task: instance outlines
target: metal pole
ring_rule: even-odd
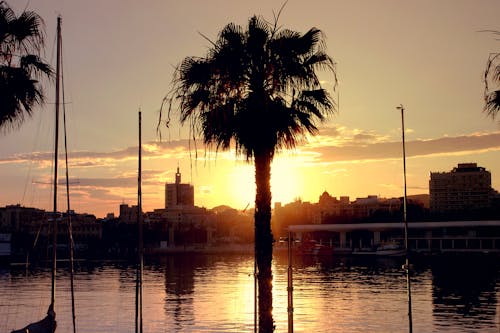
[[[257,325],[258,297],[258,292],[257,273],[258,275],[257,268],[257,249],[256,244],[255,242],[254,255],[254,333],[257,333],[258,325]]]
[[[401,110],[402,130],[402,136],[403,158],[403,166],[404,186],[403,215],[405,238],[405,248],[407,252],[408,250],[408,236],[407,213],[407,194],[406,171],[406,163],[405,142],[405,138],[404,115],[404,108],[401,104],[400,107],[397,107]]]
[[[396,108],[401,110],[402,130],[403,159],[404,188],[403,209],[404,234],[405,244],[405,249],[406,255],[404,268],[406,275],[407,290],[408,302],[408,315],[409,333],[412,333],[412,314],[411,287],[410,270],[409,257],[408,234],[407,209],[407,195],[406,172],[406,164],[405,141],[404,111],[404,107],[405,106],[401,105]]]
[[[61,38],[61,18],[60,15],[57,19],[57,46],[56,83],[55,106],[55,129],[54,152],[54,161],[53,206],[53,237],[52,244],[53,248],[52,255],[52,277],[51,300],[51,305],[54,311],[55,309],[55,300],[56,278],[56,273],[57,265],[56,261],[57,239],[57,192],[58,170],[58,151],[59,129],[59,119],[60,81]]]
[[[138,236],[138,258],[136,280],[136,326],[135,333],[143,333],[142,303],[142,288],[143,266],[143,237],[142,214],[142,191],[141,187],[142,179],[141,175],[142,173],[142,135],[141,131],[142,123],[141,111],[139,111],[139,133],[138,162],[138,195],[137,214]]]
[[[293,282],[292,259],[292,234],[290,230],[288,233],[288,284],[287,288],[288,300],[288,310],[287,308],[288,316],[288,333],[293,333],[293,310],[294,312],[293,305]]]

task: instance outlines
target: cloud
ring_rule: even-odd
[[[106,188],[113,188],[117,187],[122,188],[126,187],[129,188],[133,187],[137,187],[137,176],[135,177],[127,177],[105,178],[79,178],[77,182],[79,187],[85,187]]]
[[[138,146],[133,146],[118,150],[107,152],[85,151],[75,151],[68,154],[71,166],[82,167],[97,167],[109,165],[113,162],[137,159],[138,151]],[[143,144],[143,150],[142,155],[144,159],[153,158],[183,158],[189,155],[189,151],[190,147],[189,140],[177,140],[179,141],[159,142],[150,142]],[[17,154],[0,159],[0,164],[4,164],[32,162],[39,164],[41,166],[47,166],[47,163],[52,163],[53,157],[53,153],[49,152],[36,152],[30,153]],[[60,158],[65,158],[62,154]]]
[[[137,188],[138,182],[137,173],[133,172],[125,173],[119,176],[113,177],[100,177],[90,178],[80,177],[71,179],[70,183],[76,185],[80,188]],[[143,170],[141,176],[142,185],[146,186],[151,185],[156,185],[160,184],[158,175],[164,174],[164,170]],[[59,182],[61,185],[65,185],[65,180],[60,179]]]
[[[406,141],[406,155],[408,158],[413,157],[417,157],[439,155],[458,155],[478,152],[493,151],[500,150],[500,132],[482,133],[452,137],[445,137],[434,139]],[[356,144],[354,137],[350,144],[321,146],[310,146],[308,150],[320,153],[316,157],[316,162],[336,162],[380,160],[400,158],[402,153],[402,143],[393,141],[368,143],[364,140],[362,144]],[[363,140],[369,137],[366,135],[362,135]]]
[[[366,143],[379,141],[379,137],[377,135],[364,132],[366,133],[358,133],[353,136],[353,141],[358,142],[364,142]]]
[[[340,127],[335,126],[331,127],[320,127],[319,130],[319,134],[322,136],[336,137],[340,136],[344,129],[344,127]]]
[[[316,136],[308,138],[308,143],[304,145],[307,147],[323,147],[334,146],[338,147],[343,146],[348,146],[364,144],[372,144],[378,142],[385,142],[388,140],[388,136],[379,134],[374,131],[370,131],[358,129],[350,129],[341,126],[335,127],[323,127],[319,129],[319,134]]]
[[[198,187],[198,192],[203,195],[209,195],[213,193],[213,186],[209,185],[203,185]]]
[[[345,162],[356,162],[392,159],[401,157],[402,146],[400,141],[389,140],[388,136],[379,134],[375,132],[356,129],[351,129],[340,127],[322,127],[318,136],[311,138],[308,143],[298,147],[295,151],[297,156],[306,164]],[[487,151],[500,150],[500,132],[476,133],[454,137],[446,136],[440,138],[411,140],[406,142],[406,154],[408,158],[420,156],[447,155],[460,155]],[[193,151],[194,143],[187,140],[178,140],[165,142],[148,142],[143,145],[143,159],[174,159],[181,160],[187,158],[210,160],[220,159],[227,160],[233,160],[237,159],[233,151],[216,153],[204,151],[203,145],[197,145],[197,154]],[[138,146],[133,146],[109,152],[81,151],[70,153],[70,168],[105,168],[109,171],[120,163],[137,160]],[[0,159],[0,164],[34,163],[40,168],[51,167],[53,156],[47,152],[37,152],[30,154],[18,154]],[[104,178],[80,178],[81,186],[129,187],[136,183],[136,174]],[[150,170],[150,174],[143,173],[143,181],[147,184],[149,180],[157,182],[166,178],[165,171]]]

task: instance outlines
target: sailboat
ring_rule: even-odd
[[[19,330],[12,331],[12,333],[54,333],[57,326],[55,308],[56,273],[57,263],[56,261],[57,257],[57,226],[58,221],[57,200],[58,165],[59,126],[60,87],[61,69],[61,53],[62,49],[61,32],[61,19],[60,15],[57,19],[57,54],[56,77],[55,110],[55,130],[54,153],[54,168],[53,191],[53,205],[52,228],[52,251],[51,302],[48,308],[46,317],[39,321],[30,324]]]

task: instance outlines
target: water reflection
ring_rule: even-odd
[[[175,330],[180,330],[181,328],[194,322],[194,307],[193,303],[194,283],[194,275],[196,267],[203,267],[206,263],[205,257],[197,257],[173,256],[160,259],[160,264],[163,268],[165,285],[165,312],[167,319],[171,313]]]
[[[313,331],[330,332],[359,332],[363,331],[376,332],[400,332],[406,330],[406,293],[400,259],[352,257],[348,258],[308,257],[297,257],[294,264],[296,268],[294,281],[295,295],[295,312],[296,332],[309,332]],[[287,326],[282,326],[283,332]]]
[[[174,255],[160,258],[151,266],[161,269],[164,275],[164,287],[165,291],[164,304],[165,317],[177,331],[208,332],[232,332],[249,331],[253,326],[253,275],[249,268],[253,266],[252,257],[231,255],[227,256]]]
[[[401,268],[404,259],[399,258],[351,257],[339,258],[317,257],[294,257],[295,276],[294,280],[295,294],[295,316],[299,326],[303,332],[319,328],[312,323],[320,321],[336,331],[349,332],[369,331],[374,332],[400,332],[407,331],[408,320],[407,316],[406,289],[404,273]],[[415,258],[412,280],[414,332],[500,332],[498,308],[498,295],[500,288],[500,265],[496,257],[469,258],[461,256],[455,257]],[[303,297],[307,295],[317,295],[314,300]],[[286,259],[277,259],[277,263],[286,264]],[[324,326],[318,329],[324,332],[330,332]]]
[[[488,260],[481,258],[448,257],[435,259],[432,268],[432,276],[433,288],[432,292],[433,304],[433,313],[437,325],[445,327],[461,325],[472,329],[479,327],[489,327],[494,328],[498,323],[495,318],[498,292],[498,275],[500,266],[495,258]]]
[[[407,332],[406,286],[400,258],[326,257],[294,257],[294,316],[295,332]],[[253,257],[249,255],[222,255],[218,256],[190,255],[175,255],[147,259],[144,274],[144,332],[253,332]],[[500,288],[500,266],[496,259],[466,261],[462,257],[457,260],[453,258],[415,260],[415,268],[412,281],[414,332],[499,332],[498,295]],[[135,266],[129,263],[80,263],[76,273],[77,326],[80,333],[106,333],[131,332],[134,326]],[[45,304],[50,286],[50,269],[46,267],[31,267],[27,273],[23,268],[5,267],[0,270],[0,292],[2,299],[0,306],[0,332],[5,332],[26,322],[27,316],[37,318]],[[287,256],[277,254],[273,264],[274,316],[278,332],[287,332]],[[70,331],[71,323],[68,275],[64,267],[60,267],[58,274],[58,299],[56,303],[60,332]]]

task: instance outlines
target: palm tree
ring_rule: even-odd
[[[0,130],[17,127],[25,120],[26,116],[31,116],[35,106],[40,105],[44,102],[44,96],[41,84],[39,80],[43,77],[52,77],[52,68],[39,57],[44,45],[43,20],[39,15],[31,11],[23,11],[18,17],[14,12],[4,1],[0,1]]]
[[[226,150],[234,146],[236,154],[245,156],[248,163],[254,161],[256,189],[255,210],[255,252],[258,271],[257,277],[258,281],[259,332],[271,332],[275,329],[272,314],[272,250],[273,238],[271,228],[271,191],[270,187],[271,163],[276,152],[282,149],[293,148],[308,135],[318,133],[316,123],[335,111],[334,103],[328,92],[322,87],[316,71],[320,69],[330,70],[335,76],[334,63],[325,52],[324,36],[320,30],[313,28],[303,34],[277,26],[277,17],[274,24],[270,24],[260,17],[254,16],[249,19],[247,30],[231,22],[220,31],[217,41],[211,43],[208,53],[205,57],[187,57],[178,66],[174,75],[173,88],[164,99],[170,113],[173,108],[179,111],[182,124],[189,122],[192,134],[201,136],[206,147],[213,150]]]
[[[492,53],[489,58],[487,62],[486,69],[484,75],[484,83],[485,87],[484,92],[484,97],[485,103],[484,110],[487,114],[493,118],[495,118],[500,109],[500,89],[500,53]],[[496,35],[500,36],[500,31],[486,31]],[[496,90],[489,85],[496,84]]]

